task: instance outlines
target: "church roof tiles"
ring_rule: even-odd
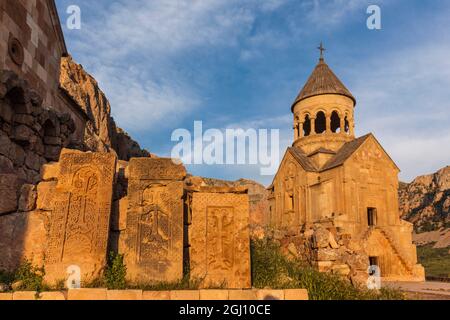
[[[323,58],[321,58],[318,64],[315,68],[311,75],[297,97],[293,104],[292,108],[299,102],[307,98],[319,95],[328,94],[336,94],[345,96],[353,100],[356,105],[356,100],[349,90],[345,86],[333,72],[325,62]]]

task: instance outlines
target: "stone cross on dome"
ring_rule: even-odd
[[[322,61],[324,60],[324,56],[323,55],[324,51],[326,51],[326,49],[324,47],[322,42],[321,42],[319,47],[316,48],[319,50],[320,50],[320,60]]]

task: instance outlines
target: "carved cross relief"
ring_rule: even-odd
[[[170,234],[169,233],[169,217],[167,213],[168,212],[163,199],[166,191],[164,187],[159,187],[151,186],[143,190],[140,211],[138,231],[138,239],[137,256],[138,262],[145,260],[154,260],[167,258],[169,247]]]
[[[208,271],[230,271],[232,268],[234,263],[233,254],[234,249],[233,245],[234,239],[234,232],[233,209],[232,207],[209,207],[207,215],[207,245],[208,267]]]
[[[87,252],[92,253],[96,250],[94,236],[98,223],[97,200],[99,179],[96,171],[89,167],[83,167],[73,174],[72,187],[70,194],[68,211],[66,215],[65,230],[62,259],[66,256],[70,257],[83,254]]]

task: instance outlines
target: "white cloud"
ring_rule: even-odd
[[[377,58],[355,66],[353,70],[359,70],[352,75],[354,85],[353,91],[359,103],[356,108],[357,120],[357,133],[363,134],[369,131],[373,132],[398,164],[402,170],[401,179],[408,181],[419,175],[437,170],[450,164],[450,119],[449,115],[450,105],[450,92],[442,89],[450,87],[450,63],[447,58],[450,48],[448,44],[431,43],[423,43],[419,46],[411,46],[385,54],[380,53]]]
[[[201,104],[203,93],[180,72],[176,61],[196,48],[203,47],[207,50],[237,46],[241,36],[246,35],[251,29],[258,11],[265,12],[277,10],[286,0],[277,0],[263,1],[251,0],[243,2],[236,0],[177,0],[173,1],[159,0],[146,1],[142,0],[120,0],[101,8],[96,4],[87,3],[86,7],[97,12],[95,20],[84,21],[82,32],[73,44],[74,50],[91,73],[96,77],[111,103],[114,114],[120,125],[127,129],[146,131],[153,127],[172,126]],[[242,52],[242,59],[248,59],[254,52]],[[202,70],[198,70],[196,77],[201,82]]]

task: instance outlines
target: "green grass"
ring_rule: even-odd
[[[400,291],[389,289],[382,289],[379,291],[368,290],[364,288],[356,288],[346,279],[339,276],[326,273],[321,273],[306,265],[301,261],[290,260],[283,256],[278,245],[270,241],[263,240],[252,242],[251,250],[252,262],[252,275],[254,287],[259,288],[284,289],[295,288],[302,288],[307,289],[311,300],[402,300],[406,298]]]
[[[434,249],[432,244],[430,245],[422,246],[417,248],[418,258],[419,262],[425,267],[426,276],[441,277],[450,277],[450,256],[449,252],[450,248]]]

